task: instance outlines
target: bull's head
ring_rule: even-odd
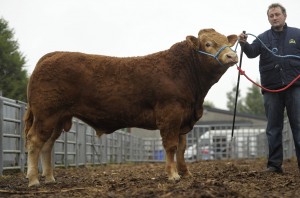
[[[227,36],[227,37],[217,32],[213,29],[202,29],[204,30],[200,30],[198,34],[198,38],[197,38],[193,36],[187,36],[186,39],[189,45],[190,45],[197,51],[205,56],[208,56],[210,62],[214,63],[212,62],[218,63],[227,67],[232,66],[238,62],[238,57],[237,55],[230,47],[234,46],[238,38],[237,35],[231,35]]]

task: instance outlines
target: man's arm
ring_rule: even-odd
[[[261,44],[259,40],[257,39],[255,39],[250,45],[247,41],[248,35],[243,33],[242,33],[238,36],[239,42],[239,43],[243,49],[244,53],[246,54],[248,58],[254,58],[261,54]]]

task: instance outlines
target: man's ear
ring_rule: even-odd
[[[187,36],[186,39],[187,42],[193,49],[198,50],[199,50],[199,43],[198,38],[197,38],[193,36]]]
[[[238,39],[237,35],[231,35],[227,36],[227,38],[229,42],[231,45],[230,47],[234,46],[235,44]]]

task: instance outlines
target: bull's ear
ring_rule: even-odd
[[[237,35],[231,35],[227,36],[227,38],[229,42],[231,45],[230,47],[234,46],[235,44],[238,39]]]
[[[193,36],[187,36],[186,39],[187,42],[193,49],[198,50],[199,50],[199,43],[198,38],[197,38]]]

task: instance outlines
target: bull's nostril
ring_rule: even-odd
[[[238,58],[236,54],[228,53],[227,55],[226,53],[226,58],[229,59],[236,61]]]
[[[238,58],[236,54],[229,53],[227,54],[226,55],[226,59],[231,62],[238,62]]]
[[[228,57],[226,58],[232,59],[234,57],[229,54],[225,55]]]

